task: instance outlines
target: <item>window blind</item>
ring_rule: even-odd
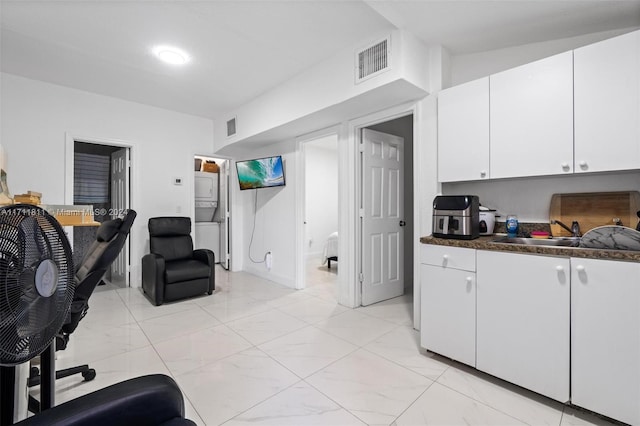
[[[102,155],[81,153],[75,153],[74,158],[74,204],[86,204],[109,203],[109,187],[110,157]]]

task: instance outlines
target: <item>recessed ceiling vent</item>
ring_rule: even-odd
[[[226,122],[227,130],[227,138],[236,134],[236,118],[234,117]]]
[[[390,37],[388,37],[383,40],[356,53],[356,83],[363,81],[389,69],[390,65]]]

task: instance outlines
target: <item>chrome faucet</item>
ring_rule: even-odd
[[[556,224],[560,226],[572,234],[573,237],[581,237],[580,227],[578,221],[573,221],[570,229],[567,225],[566,225],[560,221],[551,218],[550,223],[552,224]]]

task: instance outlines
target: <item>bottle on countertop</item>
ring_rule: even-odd
[[[517,216],[512,214],[511,214],[507,216],[505,224],[508,237],[512,238],[517,236],[518,232],[519,225]]]

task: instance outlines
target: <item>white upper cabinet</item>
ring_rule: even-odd
[[[490,76],[490,123],[491,145],[490,156],[491,178],[499,178],[548,175],[573,172],[573,52],[566,52]]]
[[[438,96],[438,177],[440,182],[463,181],[484,179],[489,177],[489,77],[462,84],[442,91]]]
[[[634,169],[640,168],[640,31],[627,34],[574,50],[575,112],[575,172],[589,172]]]

